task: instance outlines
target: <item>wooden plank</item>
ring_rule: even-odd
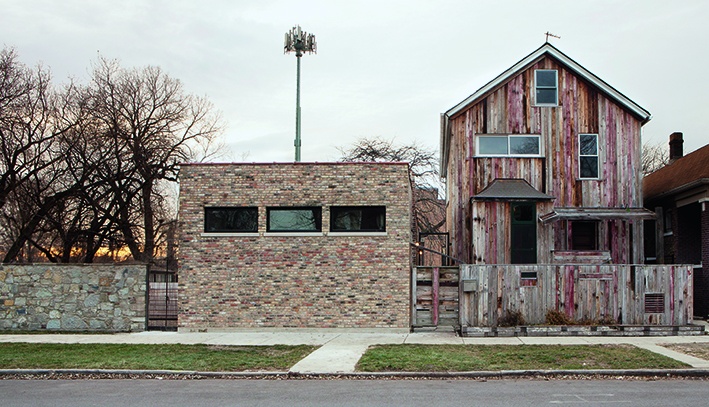
[[[432,270],[432,299],[433,305],[432,312],[433,312],[432,316],[433,324],[437,326],[438,325],[439,307],[438,308],[439,300],[439,269],[435,266]]]

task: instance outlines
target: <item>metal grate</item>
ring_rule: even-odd
[[[645,305],[644,307],[645,313],[663,313],[665,306],[665,298],[663,293],[645,293]]]

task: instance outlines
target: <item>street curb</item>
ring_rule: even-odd
[[[16,376],[33,379],[54,379],[68,377],[81,379],[83,377],[101,379],[107,378],[116,379],[133,379],[137,377],[152,379],[245,379],[300,380],[337,379],[449,379],[525,378],[538,377],[564,377],[568,376],[593,378],[603,377],[682,378],[709,378],[709,369],[602,369],[580,370],[513,370],[491,371],[449,372],[312,372],[305,373],[276,371],[272,372],[211,372],[164,370],[129,370],[107,369],[0,369],[0,379]]]

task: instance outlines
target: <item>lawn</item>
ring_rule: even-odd
[[[629,345],[401,345],[382,345],[371,347],[359,361],[357,370],[367,372],[397,371],[418,372],[423,371],[450,372],[514,370],[622,369],[687,368],[687,365],[669,358]]]
[[[228,372],[241,371],[286,371],[317,347],[304,345],[296,346],[224,346],[202,345],[94,344],[47,344],[25,343],[0,343],[0,369],[20,368],[25,369],[126,369],[210,371]]]

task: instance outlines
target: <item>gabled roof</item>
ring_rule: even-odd
[[[702,184],[709,184],[709,144],[703,147],[648,175],[643,178],[643,194],[645,200],[667,196],[675,194]]]
[[[488,83],[464,100],[449,110],[444,114],[449,118],[461,111],[481,97],[505,82],[509,79],[525,69],[539,59],[546,55],[553,57],[572,71],[589,82],[629,111],[639,117],[643,124],[651,119],[651,114],[646,110],[634,102],[560,51],[549,43],[546,43],[539,48],[518,62],[510,68]]]
[[[500,199],[504,200],[511,199],[540,200],[551,200],[555,197],[543,193],[537,190],[533,187],[524,179],[496,179],[485,188],[478,194],[473,197],[474,200],[487,200]]]

